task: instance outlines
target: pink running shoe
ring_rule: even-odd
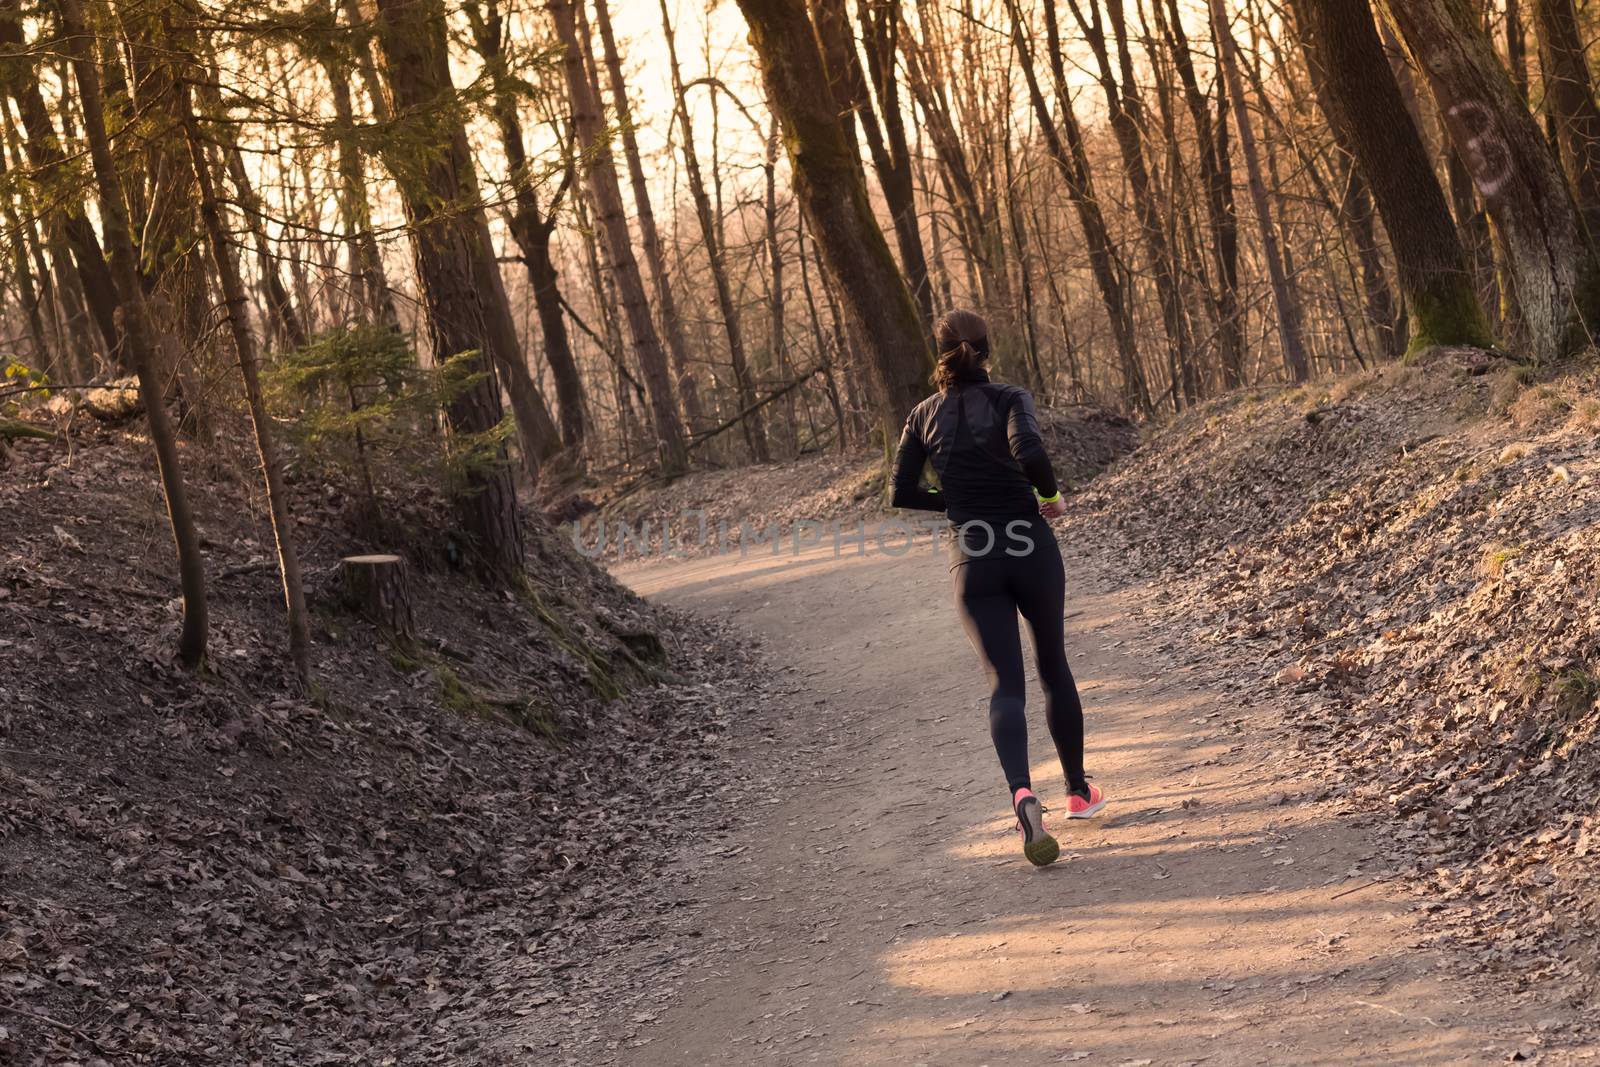
[[[1035,866],[1046,866],[1056,861],[1060,853],[1058,841],[1045,830],[1043,819],[1043,807],[1035,795],[1027,787],[1015,791],[1013,800],[1025,856]]]
[[[1086,786],[1085,794],[1069,790],[1067,819],[1087,819],[1096,816],[1106,804],[1106,797],[1102,790],[1097,786],[1091,784]]]

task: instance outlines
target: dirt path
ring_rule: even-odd
[[[650,1067],[759,1062],[869,1065],[1090,1064],[1442,1064],[1588,1060],[1587,1052],[1543,1048],[1555,1009],[1461,973],[1459,964],[1424,948],[1416,900],[1390,881],[1368,835],[1322,784],[1286,777],[1285,745],[1271,709],[1200,685],[1189,654],[1126,621],[1133,597],[1069,558],[1069,649],[1089,713],[1089,770],[1114,801],[1100,822],[1055,825],[1066,855],[1055,867],[1036,872],[1021,859],[986,728],[984,685],[948,602],[946,565],[933,553],[836,559],[827,548],[804,557],[726,557],[629,570],[620,575],[642,593],[696,611],[730,613],[763,637],[769,656],[798,673],[746,760],[773,760],[781,783],[739,809],[731,830],[679,862],[700,868],[693,936],[704,947],[663,963],[663,1008],[609,1022],[607,1061]],[[1047,804],[1064,800],[1059,769],[1044,737],[1036,682],[1030,678],[1036,785]]]

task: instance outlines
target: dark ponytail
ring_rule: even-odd
[[[939,358],[933,377],[933,385],[945,392],[957,383],[986,380],[987,373],[984,365],[989,357],[988,327],[984,319],[971,310],[955,309],[942,316],[935,328],[935,339]]]

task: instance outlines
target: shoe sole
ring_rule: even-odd
[[[1072,819],[1086,819],[1093,818],[1106,806],[1107,800],[1103,795],[1101,800],[1081,810],[1068,812],[1065,818]]]
[[[1046,866],[1056,861],[1060,853],[1058,841],[1044,829],[1042,817],[1042,808],[1035,797],[1024,801],[1023,805],[1032,805],[1027,810],[1031,818],[1025,820],[1019,811],[1019,818],[1025,827],[1033,827],[1034,839],[1029,841],[1024,831],[1024,854],[1032,864],[1039,867]]]
[[[1047,834],[1036,841],[1024,845],[1024,852],[1026,857],[1033,865],[1041,867],[1052,864],[1059,858],[1060,850],[1058,841],[1052,836]]]

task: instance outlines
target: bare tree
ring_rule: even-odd
[[[606,0],[595,0],[596,19],[602,42],[604,58],[644,249],[651,274],[658,312],[662,323],[677,390],[686,417],[692,429],[704,417],[697,384],[691,371],[687,343],[652,205],[647,177],[635,134],[634,121],[620,54],[616,44]]]
[[[687,443],[672,388],[667,356],[655,326],[638,263],[632,247],[614,161],[595,90],[583,62],[584,53],[571,0],[551,0],[547,5],[564,51],[563,61],[574,126],[583,156],[583,171],[596,214],[596,222],[605,238],[613,276],[620,291],[623,310],[650,401],[651,417],[662,469],[669,473],[682,472],[687,466]]]
[[[725,255],[722,228],[704,178],[695,141],[695,132],[676,46],[676,35],[664,0],[661,4],[662,23],[674,94],[674,105],[680,151],[712,279],[715,296],[727,342],[739,410],[752,412],[741,424],[742,432],[754,458],[764,463],[769,457],[763,416],[757,407],[754,383],[743,333],[742,317],[736,301]]]
[[[1235,122],[1246,167],[1247,180],[1259,229],[1277,314],[1277,326],[1286,367],[1295,381],[1304,380],[1310,374],[1310,365],[1304,342],[1301,306],[1291,278],[1285,266],[1248,108],[1245,101],[1237,44],[1229,27],[1229,17],[1224,0],[1210,0],[1212,32],[1217,44],[1219,69],[1228,82]]]
[[[178,653],[181,662],[192,668],[201,664],[206,652],[208,618],[204,564],[199,537],[180,464],[176,435],[165,405],[164,391],[155,371],[155,346],[124,195],[124,179],[112,154],[106,124],[99,73],[93,55],[93,40],[78,0],[57,0],[66,46],[74,74],[97,191],[101,224],[110,247],[120,324],[124,333],[125,357],[135,373],[159,469],[178,559],[183,611]]]
[[[248,298],[234,258],[213,177],[192,108],[188,83],[180,83],[180,109],[199,196],[199,210],[219,284],[240,370],[265,487],[285,601],[290,659],[302,683],[310,678],[310,646],[307,610],[281,458],[263,398],[256,341],[248,323]]]

